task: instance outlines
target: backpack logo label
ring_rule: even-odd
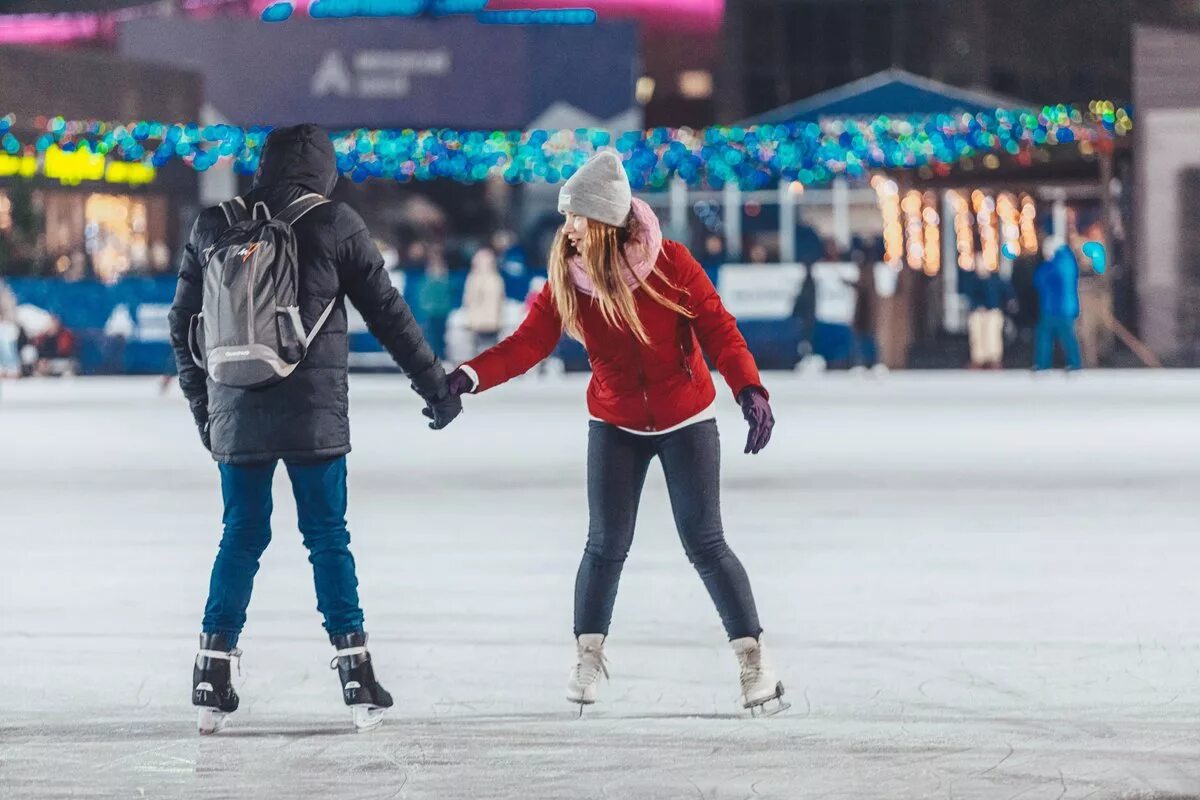
[[[262,242],[254,242],[254,243],[246,246],[237,251],[235,255],[242,257],[243,261],[248,261],[253,254],[261,247]]]

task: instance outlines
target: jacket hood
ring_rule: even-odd
[[[254,181],[255,188],[289,184],[298,185],[310,191],[329,196],[338,180],[338,172],[333,144],[327,132],[317,125],[305,124],[296,126],[273,129],[267,138]]]

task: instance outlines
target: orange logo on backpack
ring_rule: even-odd
[[[236,253],[236,255],[241,256],[244,261],[248,261],[253,254],[257,251],[262,244],[262,242],[256,242],[243,248]]]

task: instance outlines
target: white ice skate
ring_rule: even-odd
[[[577,662],[569,674],[566,697],[570,702],[579,704],[579,713],[582,717],[583,708],[596,702],[599,680],[602,674],[606,679],[608,675],[603,649],[605,638],[604,634],[584,634],[577,638]]]
[[[752,717],[760,714],[773,715],[785,710],[791,706],[783,702],[784,686],[777,680],[774,670],[769,664],[765,656],[761,638],[745,637],[731,641],[740,666],[741,701],[744,708],[750,710]],[[775,705],[768,706],[773,700]]]

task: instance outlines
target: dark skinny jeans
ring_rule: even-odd
[[[724,539],[719,497],[720,445],[716,420],[706,420],[666,434],[648,436],[632,434],[604,422],[590,422],[587,471],[590,530],[576,580],[574,634],[608,633],[622,569],[632,542],[640,497],[650,463],[657,455],[664,470],[677,530],[688,558],[698,572],[719,613],[729,639],[758,636],[761,632],[751,587],[744,568]]]

